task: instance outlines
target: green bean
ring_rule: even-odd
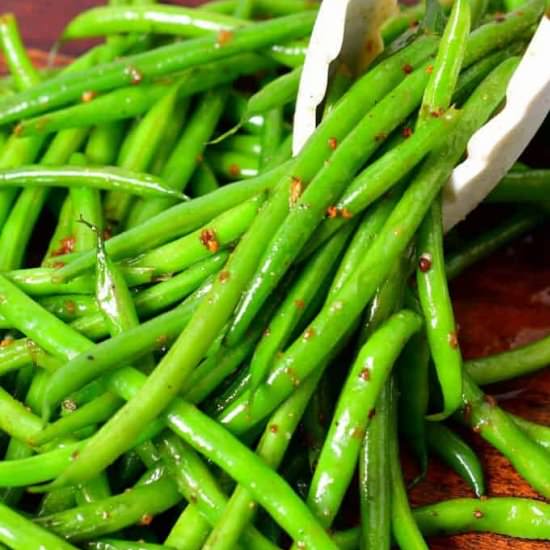
[[[250,119],[258,115],[262,115],[276,108],[280,108],[294,101],[296,97],[302,72],[302,67],[298,67],[290,72],[275,79],[266,85],[248,99],[246,110],[242,118],[242,122]]]
[[[489,202],[510,202],[514,203],[533,202],[538,202],[547,200],[548,196],[547,192],[550,187],[550,170],[533,170],[517,172],[512,171],[505,175],[493,192],[485,199]]]
[[[251,156],[260,156],[262,148],[260,136],[249,134],[237,134],[229,137],[219,144],[212,147],[212,150],[221,151],[232,151],[242,153]]]
[[[397,421],[397,396],[395,387],[391,386],[390,390],[389,404],[391,417],[389,434],[389,461],[391,492],[391,527],[394,538],[398,546],[405,550],[428,550],[428,546],[424,540],[414,517],[408,501],[408,497],[403,478],[401,468]]]
[[[0,520],[3,526],[0,536],[0,541],[14,548],[36,549],[41,548],[45,550],[75,550],[75,547],[64,540],[35,524],[4,505],[0,503]]]
[[[544,448],[550,450],[550,427],[537,424],[513,415],[509,415],[512,419],[522,430],[528,434],[530,438]]]
[[[207,36],[160,47],[145,53],[133,55],[122,60],[70,75],[54,78],[30,90],[11,97],[0,98],[0,123],[4,124],[19,119],[42,113],[56,107],[78,99],[88,88],[90,82],[94,82],[94,92],[100,92],[160,76],[213,61],[224,59],[234,55],[268,47],[278,42],[306,36],[312,29],[315,14],[304,12],[293,15],[255,24],[234,31],[230,40],[223,43],[220,48],[220,36]]]
[[[124,124],[119,121],[97,126],[91,133],[85,149],[85,154],[90,165],[112,165],[116,159],[116,153],[122,140],[122,136],[124,131]]]
[[[485,231],[476,238],[468,242],[460,249],[451,253],[446,260],[446,273],[448,279],[452,279],[458,276],[465,270],[518,237],[527,233],[541,223],[543,218],[540,214],[535,211],[529,210],[520,210],[495,227]],[[485,384],[480,381],[476,379],[478,383]],[[476,375],[472,371],[471,375]]]
[[[485,396],[468,375],[464,372],[463,381],[463,402],[462,419],[510,461],[516,470],[533,488],[547,498],[550,493],[550,468],[548,468],[550,457],[547,450],[537,444],[499,407],[491,397]]]
[[[283,132],[283,113],[281,108],[276,108],[266,113],[265,122],[262,134],[261,143],[261,151],[259,163],[259,169],[264,170],[272,165],[273,160],[281,144]],[[240,164],[241,172],[244,174]]]
[[[178,237],[184,235],[206,223],[216,216],[258,194],[273,187],[288,169],[288,165],[284,165],[259,176],[253,180],[240,182],[220,189],[203,197],[173,207],[136,227],[131,229],[120,235],[114,237],[106,242],[107,253],[114,259],[119,259],[126,256],[132,256]],[[94,265],[94,252],[85,254],[58,271],[57,275],[61,280],[70,278]]]
[[[389,18],[382,24],[380,31],[385,45],[390,43],[410,28],[417,26],[424,15],[425,11],[425,4],[420,4],[412,6],[400,6],[400,13]]]
[[[72,487],[68,487],[66,488],[58,489],[46,494],[41,501],[37,516],[42,516],[54,513],[76,506],[75,495],[76,488]]]
[[[12,437],[25,441],[31,434],[40,430],[40,419],[26,409],[22,403],[11,397],[11,395],[0,387],[0,407],[1,413],[0,428]]]
[[[76,502],[78,506],[103,500],[111,497],[111,492],[106,473],[104,472],[93,479],[81,485],[76,494]]]
[[[201,548],[210,531],[210,526],[194,505],[188,505],[180,515],[170,531],[166,539],[164,544],[182,550],[197,550]]]
[[[117,397],[110,393],[106,393],[80,407],[75,411],[61,418],[37,433],[31,436],[30,443],[34,446],[40,446],[61,437],[70,435],[82,428],[108,420],[120,407],[123,402]]]
[[[270,419],[256,450],[257,454],[261,457],[275,470],[280,466],[286,451],[302,417],[305,409],[319,381],[320,376],[316,373],[279,408]],[[253,520],[256,504],[250,492],[242,486],[237,486],[228,502],[223,514],[219,520],[203,548],[211,550],[221,550],[234,548],[247,524]]]
[[[227,99],[227,88],[222,88],[208,92],[201,98],[180,138],[161,173],[161,178],[172,188],[180,192],[184,191],[195,170],[204,151],[206,144],[210,139],[218,124]],[[138,203],[135,207],[137,211],[133,213],[133,223],[137,225],[173,205],[175,201],[169,200],[156,200]]]
[[[359,267],[332,301],[326,304],[307,330],[314,337],[297,339],[276,364],[268,381],[257,390],[255,398],[253,415],[245,403],[248,396],[244,396],[231,406],[219,419],[235,433],[241,433],[267,414],[292,391],[296,382],[308,375],[339,341],[356,319],[386,276],[393,263],[404,252],[430,205],[463,153],[469,138],[491,115],[504,96],[507,83],[517,64],[517,58],[505,62],[491,74],[477,90],[467,103],[453,134],[452,142],[429,155],[395,208],[382,230],[366,253]],[[288,367],[293,369],[292,381],[288,375]],[[487,97],[495,101],[489,104]]]
[[[11,74],[13,75],[15,86],[19,91],[24,90],[36,85],[40,82],[41,78],[27,55],[25,48],[22,42],[17,23],[15,17],[11,14],[5,14],[0,17],[0,45]]]
[[[44,167],[28,166],[16,169],[1,171],[0,176],[0,187],[14,186],[19,187],[44,187],[48,188],[53,186],[68,187],[82,185],[103,190],[118,189],[140,196],[169,197],[180,200],[186,197],[170,188],[162,181],[155,177],[145,174],[136,173],[113,167],[104,168],[88,167],[58,167],[54,168]]]
[[[340,232],[311,258],[286,294],[284,299],[271,320],[262,339],[256,348],[250,364],[250,394],[252,400],[254,392],[269,372],[277,353],[282,350],[287,343],[293,332],[303,317],[305,308],[314,297],[322,283],[331,272],[349,238],[350,233],[353,227],[349,224],[346,230]]]
[[[56,227],[52,236],[46,253],[42,262],[43,267],[51,257],[56,255],[63,254],[66,248],[66,244],[72,242],[70,241],[73,223],[72,204],[69,196],[67,195],[62,205],[60,210]]]
[[[262,15],[275,16],[285,15],[299,11],[308,10],[314,10],[318,9],[318,3],[314,0],[255,0],[254,5],[254,14]],[[218,13],[233,13],[237,4],[238,0],[215,0],[202,5],[202,9]]]
[[[123,145],[119,156],[118,163],[122,168],[135,171],[146,171],[149,167],[162,140],[166,129],[175,111],[178,89],[182,81],[177,81],[151,108],[145,116],[136,126],[134,131],[128,135]],[[125,220],[133,201],[133,197],[122,190],[113,190],[106,194],[104,205],[107,217],[111,223],[119,224]],[[165,181],[165,187],[171,188],[170,182]]]
[[[57,279],[57,270],[50,268],[32,268],[28,269],[15,270],[5,273],[4,276],[12,282],[21,290],[31,296],[35,297],[56,295],[79,294],[90,294],[94,292],[95,284],[95,280],[93,276],[87,274],[76,278],[66,282],[62,282]],[[122,270],[129,286],[137,286],[151,282],[153,278],[153,272],[151,268],[137,268],[124,266]]]
[[[370,419],[370,414],[374,407],[386,379],[395,361],[409,337],[419,329],[421,324],[420,318],[415,314],[405,310],[393,316],[368,339],[351,368],[337,403],[332,422],[315,470],[307,498],[308,504],[324,526],[329,528],[337,513],[355,470],[362,440]]]
[[[140,267],[148,267],[153,268],[155,274],[179,272],[199,261],[209,257],[239,239],[251,225],[264,200],[264,196],[260,195],[239,205],[217,217],[208,224],[181,238],[154,249],[139,257],[133,265]]]
[[[176,481],[179,489],[189,503],[193,503],[206,519],[210,525],[216,525],[227,506],[227,500],[206,466],[193,450],[173,435],[163,438],[161,452],[169,472]],[[253,528],[249,528],[243,535],[243,543],[245,548],[270,550],[274,550],[275,546],[270,543]],[[194,525],[189,525],[189,529],[195,529]],[[234,548],[241,548],[239,544],[235,544]]]
[[[142,541],[130,541],[115,539],[110,539],[106,538],[95,541],[88,542],[86,548],[90,550],[163,550],[175,550],[175,548],[171,546],[167,546],[144,542]]]
[[[251,178],[257,176],[259,172],[259,158],[238,152],[225,150],[223,151],[212,151],[208,153],[206,157],[215,174],[226,180],[233,181],[241,179]]]
[[[169,78],[156,82],[142,84],[138,87],[134,86],[124,87],[101,95],[90,102],[80,103],[40,116],[23,121],[18,128],[19,135],[33,135],[73,127],[104,123],[135,117],[144,113],[165,94],[173,83],[173,79]],[[251,53],[239,55],[191,69],[181,75],[182,86],[179,88],[178,99],[185,99],[194,94],[207,91],[217,86],[232,82],[242,75],[252,74],[259,70],[271,68],[273,64],[265,58]]]
[[[485,385],[501,381],[508,380],[535,372],[546,367],[550,361],[550,336],[539,340],[516,349],[465,362],[465,369],[477,384],[481,385]]]
[[[413,514],[421,529],[427,536],[451,533],[470,532],[487,532],[529,539],[550,540],[550,505],[535,500],[520,498],[501,497],[482,500],[474,499],[457,499],[446,501],[416,509]]]
[[[427,439],[430,449],[462,477],[472,488],[478,498],[485,494],[485,485],[482,467],[474,451],[457,435],[443,424],[436,422],[428,422],[426,427]]]
[[[205,160],[199,163],[190,182],[190,186],[189,191],[191,196],[195,198],[205,195],[218,189],[220,186],[216,177],[211,168]]]
[[[79,506],[75,508],[48,516],[40,517],[35,520],[37,524],[72,541],[80,541],[115,532],[140,521],[148,521],[155,515],[169,509],[179,502],[180,497],[175,485],[170,479],[161,479],[156,482],[132,488],[124,493],[104,500]]]

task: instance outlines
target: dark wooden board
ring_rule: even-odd
[[[550,333],[550,249],[549,226],[545,226],[533,234],[513,244],[461,276],[452,286],[453,299],[460,330],[460,342],[466,358],[482,356],[527,343]],[[102,3],[94,0],[2,0],[0,7],[3,12],[11,11],[17,15],[27,46],[38,49],[48,50],[69,19],[81,10]],[[543,373],[489,389],[492,394],[503,397],[502,406],[521,416],[550,425],[550,370],[546,369]],[[481,454],[488,478],[489,494],[493,496],[528,496],[539,498],[533,490],[519,478],[506,459],[483,442],[474,434],[467,434],[468,439]],[[457,476],[434,459],[430,465],[428,479],[416,487],[410,495],[414,504],[423,504],[459,496],[472,496],[472,492]],[[429,546],[435,550],[451,549],[494,550],[540,550],[550,548],[548,543],[521,541],[499,536],[470,534],[431,540]],[[530,153],[530,159],[540,165],[550,165],[550,143],[540,140]],[[75,43],[64,46],[63,53],[74,54],[86,47],[87,43]],[[200,0],[174,2],[188,5],[199,4]],[[508,397],[512,390],[521,390],[515,398]],[[413,475],[412,467],[407,471]]]

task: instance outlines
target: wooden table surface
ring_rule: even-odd
[[[508,247],[461,276],[452,286],[453,299],[458,320],[461,346],[466,358],[486,355],[530,342],[550,333],[550,240],[548,236],[550,227],[546,225],[534,233]],[[1,11],[12,11],[18,18],[28,47],[46,50],[50,47],[68,20],[82,9],[102,3],[96,0],[0,0]],[[491,394],[502,396],[501,404],[506,409],[540,423],[550,424],[550,368],[536,375],[488,389]],[[522,481],[503,457],[470,432],[466,437],[482,457],[488,478],[489,496],[526,496],[541,498]],[[433,459],[430,465],[428,479],[412,490],[411,497],[414,504],[423,504],[458,496],[473,496],[471,490],[452,472]],[[521,541],[499,536],[470,534],[430,540],[430,547],[436,550],[451,549],[494,550],[541,550],[550,548],[550,543]],[[537,147],[531,149],[529,160],[540,165],[550,164],[550,143],[539,139]],[[87,44],[75,43],[64,47],[64,53],[75,54]],[[181,4],[199,4],[200,0],[181,0]],[[478,222],[490,213],[477,214]],[[512,388],[517,397],[510,397]]]

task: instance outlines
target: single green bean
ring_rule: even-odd
[[[216,175],[226,180],[232,181],[255,177],[259,172],[259,158],[236,151],[221,150],[223,151],[212,151],[208,153],[206,157]]]
[[[442,423],[436,422],[428,422],[426,428],[427,439],[430,449],[464,479],[472,488],[478,498],[485,494],[485,485],[483,471],[480,461],[473,450],[456,434]]]
[[[550,187],[550,170],[539,169],[541,170],[533,170],[517,172],[513,171],[509,172],[499,183],[493,192],[489,194],[486,200],[490,202],[510,202],[514,203],[533,202],[535,203],[547,200]]]
[[[199,163],[190,182],[189,194],[194,198],[199,197],[219,189],[220,185],[216,177],[211,168],[205,160]]]

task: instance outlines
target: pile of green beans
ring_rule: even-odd
[[[359,75],[337,61],[315,132],[296,156],[291,155],[293,113],[308,41],[319,5],[316,0],[214,0],[191,8],[140,0],[112,0],[69,21],[58,43],[89,37],[105,40],[60,71],[38,71],[29,60],[14,16],[0,14],[0,51],[11,74],[0,82],[0,545],[1,549],[298,549],[428,549],[427,537],[468,531],[550,541],[550,508],[543,501],[500,495],[488,497],[483,465],[464,433],[469,427],[498,450],[542,498],[550,498],[550,428],[509,413],[480,387],[538,372],[550,362],[550,337],[496,355],[463,361],[448,281],[545,221],[550,203],[550,170],[517,164],[485,201],[504,205],[505,220],[464,240],[460,227],[447,237],[442,230],[442,189],[465,152],[469,138],[499,110],[511,78],[545,9],[545,0],[483,3],[458,0],[443,9],[433,0],[403,7],[380,28],[386,51]],[[471,496],[412,508],[400,459],[400,437],[417,458],[421,480],[435,455],[462,478]],[[352,518],[360,518],[355,528],[336,532]]]

